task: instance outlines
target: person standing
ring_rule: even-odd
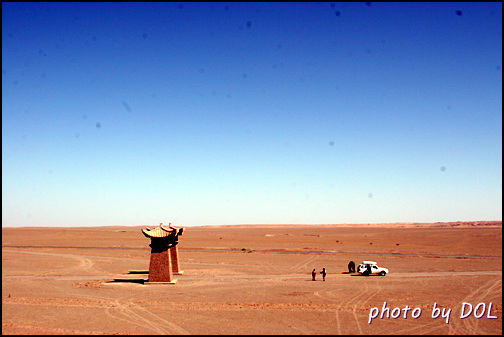
[[[352,261],[350,261],[348,265],[349,274],[350,273],[354,273],[355,271],[355,263]]]
[[[312,272],[312,281],[315,281],[316,273],[316,269],[314,268]]]
[[[323,279],[323,281],[325,281],[326,273],[326,271],[324,267],[323,270],[321,272]]]

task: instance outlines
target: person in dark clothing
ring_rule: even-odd
[[[323,269],[320,273],[322,274],[323,280],[324,281],[325,281],[326,273],[326,271],[324,267]]]
[[[352,261],[350,261],[348,265],[349,274],[350,273],[354,273],[355,271],[355,263]]]
[[[370,275],[371,273],[371,266],[368,264],[366,268],[366,275]]]
[[[314,269],[313,268],[312,275],[312,281],[315,281],[316,274],[316,270]]]

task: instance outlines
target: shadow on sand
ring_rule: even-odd
[[[143,279],[137,278],[139,279],[126,278],[122,279],[118,278],[107,282],[108,283],[136,283],[143,284],[148,281],[147,280],[142,278]]]
[[[118,278],[113,278],[115,279],[106,283],[136,283],[143,284],[149,281],[145,278],[120,277]],[[131,270],[126,274],[132,275],[137,274],[135,275],[142,274],[146,274],[148,277],[149,271],[141,270]]]

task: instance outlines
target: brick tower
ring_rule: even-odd
[[[151,239],[151,251],[148,280],[147,284],[160,283],[174,284],[177,281],[173,279],[173,274],[181,274],[184,272],[180,270],[180,264],[178,256],[178,250],[177,246],[178,242],[178,236],[183,234],[183,228],[172,227],[170,222],[169,227],[164,227],[161,222],[160,226],[152,230],[150,228],[142,229],[142,233],[147,237]]]

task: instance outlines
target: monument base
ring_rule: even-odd
[[[173,277],[171,259],[168,250],[157,250],[161,247],[154,246],[151,252],[148,282],[173,282]]]
[[[184,271],[180,271],[176,272],[174,270],[173,275],[183,275]]]

